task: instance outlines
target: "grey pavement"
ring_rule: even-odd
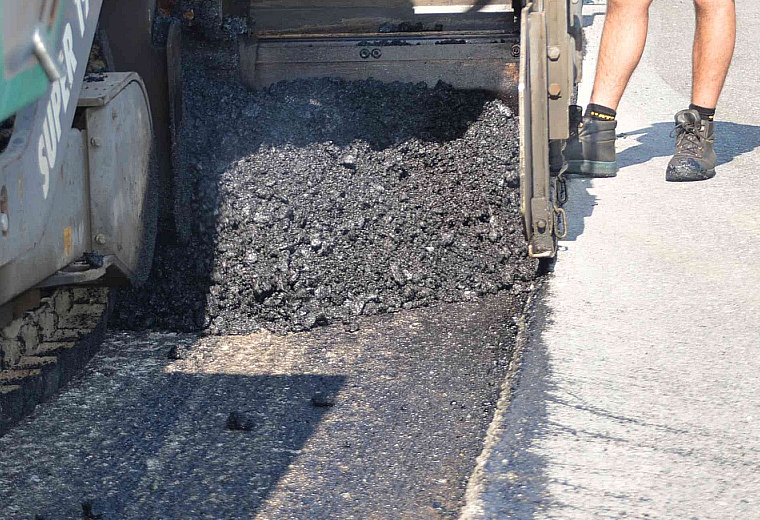
[[[464,518],[587,519],[591,518],[760,519],[760,216],[757,199],[760,192],[760,110],[757,97],[760,3],[738,1],[739,41],[733,66],[717,116],[718,176],[708,183],[672,184],[664,182],[664,170],[673,148],[672,114],[688,106],[693,4],[685,0],[654,1],[647,50],[620,107],[618,152],[621,170],[617,179],[572,180],[568,210],[571,226],[542,302],[537,307],[511,404],[500,416],[481,460],[482,474],[472,482]],[[605,6],[601,3],[585,5],[589,50],[580,102],[588,102]]]

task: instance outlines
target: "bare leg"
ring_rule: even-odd
[[[639,62],[644,50],[648,26],[648,11],[652,0],[609,0],[600,47],[595,82],[590,102],[616,110],[632,74]],[[695,0],[702,2],[715,1],[719,0]]]
[[[693,74],[692,103],[705,108],[715,108],[726,78],[734,50],[736,31],[735,4],[734,0],[694,0],[696,11],[697,24],[693,49]]]

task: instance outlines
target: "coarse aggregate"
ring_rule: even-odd
[[[528,290],[538,265],[527,257],[519,212],[518,123],[511,107],[487,92],[455,90],[444,84],[383,83],[372,80],[350,82],[328,78],[280,82],[260,91],[247,88],[239,81],[238,66],[228,42],[189,42],[184,46],[184,118],[180,156],[184,164],[175,180],[183,226],[190,226],[189,240],[184,243],[163,235],[158,243],[152,276],[141,290],[123,290],[114,313],[114,324],[119,328],[185,331],[203,330],[212,334],[245,334],[264,328],[277,332],[305,331],[321,324],[344,323],[351,327],[358,316],[393,312],[441,302],[459,302],[505,291],[520,294]]]

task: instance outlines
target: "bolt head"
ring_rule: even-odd
[[[94,137],[90,139],[90,142],[93,147],[100,147],[101,145],[101,141],[97,138]]]
[[[107,242],[107,236],[103,234],[99,234],[95,236],[95,242],[100,245],[105,245]]]
[[[536,224],[539,231],[542,233],[546,230],[547,226],[547,224],[545,220],[543,219],[539,219]]]
[[[381,57],[382,53],[383,52],[379,49],[377,48],[372,50],[371,54],[373,58],[378,59]]]
[[[552,60],[556,60],[559,58],[561,53],[559,47],[555,46],[549,46],[547,51],[548,57]]]
[[[5,213],[0,213],[0,232],[5,233],[9,232],[9,219],[7,214]]]
[[[561,86],[557,83],[551,83],[549,87],[549,93],[550,95],[555,97],[560,95],[562,91]]]
[[[360,50],[360,56],[362,59],[366,59],[370,57],[371,53],[369,49],[365,48],[364,48]]]

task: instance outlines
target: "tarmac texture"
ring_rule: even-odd
[[[183,331],[205,330],[212,334],[245,334],[264,328],[278,332],[296,332],[335,322],[351,325],[357,316],[391,313],[433,303],[469,301],[501,292],[524,295],[536,273],[537,263],[527,257],[519,209],[518,122],[507,104],[482,91],[456,91],[449,86],[321,79],[279,83],[259,92],[248,89],[239,82],[234,49],[228,42],[195,42],[185,45],[183,166],[177,182],[191,231],[188,243],[177,243],[174,237],[164,237],[158,246],[151,280],[139,291],[124,291],[114,311],[114,324],[120,328]]]
[[[64,393],[42,406],[0,440],[0,519],[81,520],[84,506],[104,520],[185,519],[360,519],[454,519],[463,505],[465,489],[511,362],[516,328],[513,317],[521,312],[522,301],[500,294],[471,302],[409,310],[391,315],[359,318],[361,329],[353,334],[330,326],[286,336],[265,332],[254,335],[219,337],[158,333],[114,333],[106,341],[101,351]]]

